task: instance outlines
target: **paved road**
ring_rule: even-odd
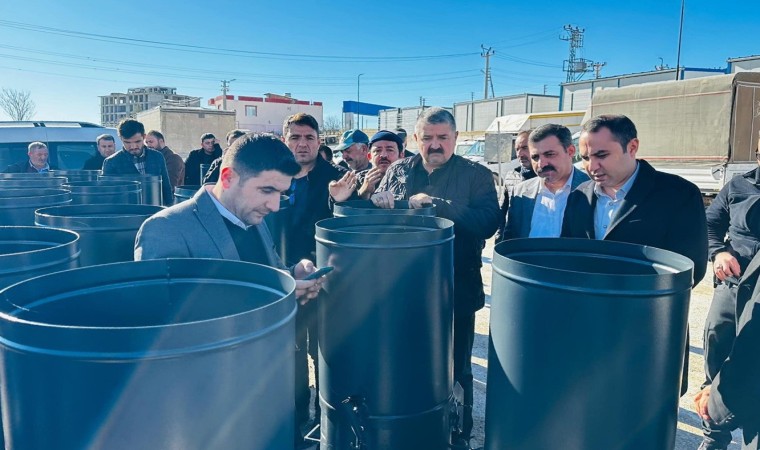
[[[689,391],[680,401],[678,429],[675,450],[695,450],[701,441],[700,421],[693,408],[693,398],[704,380],[703,365],[702,329],[712,296],[713,289],[711,279],[706,279],[696,287],[692,293],[689,322],[690,326],[690,356]],[[471,444],[474,449],[483,446],[484,430],[485,396],[487,377],[488,328],[490,313],[491,261],[494,240],[489,240],[483,254],[484,267],[482,271],[486,293],[486,306],[476,316],[476,333],[473,354],[473,369],[475,380],[475,405],[474,409],[475,427]],[[733,443],[729,446],[729,450],[740,450],[741,433],[735,430]],[[712,267],[708,267],[708,274],[712,274]],[[631,386],[631,388],[645,388],[645,386]]]

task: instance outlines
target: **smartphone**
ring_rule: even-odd
[[[331,266],[327,266],[319,269],[303,278],[303,280],[310,280],[317,279],[324,275],[325,275],[330,272],[335,268]]]

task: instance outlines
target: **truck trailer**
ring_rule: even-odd
[[[740,72],[731,74],[684,80],[660,82],[616,88],[602,88],[596,91],[583,119],[583,124],[592,117],[603,114],[622,114],[628,116],[636,126],[640,143],[637,156],[647,161],[659,170],[679,175],[696,184],[705,196],[714,196],[729,179],[757,167],[756,153],[760,127],[760,72]]]

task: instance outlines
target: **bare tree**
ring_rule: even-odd
[[[337,116],[332,115],[324,118],[322,127],[324,134],[338,134],[341,130],[341,126],[342,126],[340,118]]]
[[[23,91],[7,88],[3,88],[0,92],[0,106],[11,119],[15,121],[22,121],[31,119],[35,112],[35,104],[29,91]]]

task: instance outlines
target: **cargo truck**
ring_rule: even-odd
[[[679,175],[696,184],[706,197],[714,196],[731,177],[757,167],[756,153],[760,127],[760,72],[740,72],[731,74],[684,80],[652,83],[616,88],[602,88],[595,91],[591,104],[583,119],[584,123],[592,117],[602,114],[623,114],[631,118],[637,128],[640,145],[636,156],[649,162],[659,170]]]

